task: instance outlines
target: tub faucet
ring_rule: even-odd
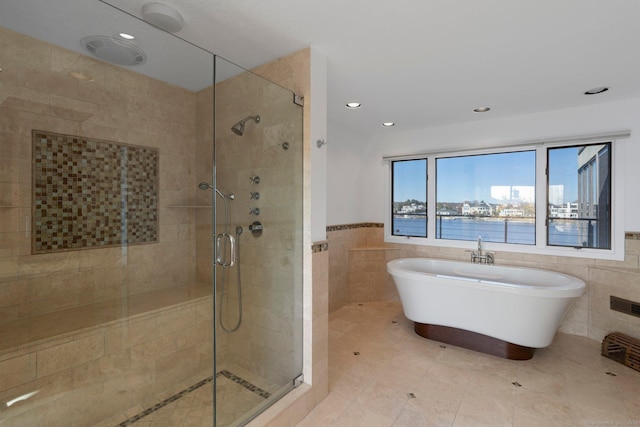
[[[490,264],[494,264],[494,258],[495,252],[485,252],[483,255],[481,235],[480,237],[479,235],[478,240],[477,252],[472,250],[471,255],[471,263]]]

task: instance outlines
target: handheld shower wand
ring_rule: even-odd
[[[226,199],[234,200],[235,196],[232,192],[228,195],[226,195],[216,188],[215,189],[212,185],[205,182],[201,182],[198,186],[200,190],[206,190],[210,189],[215,190],[216,194],[221,197],[221,198]]]

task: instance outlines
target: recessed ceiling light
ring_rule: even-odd
[[[395,123],[393,122],[385,122],[381,124],[383,125],[381,126],[387,127],[391,127],[395,125]]]
[[[490,107],[482,107],[472,110],[477,113],[481,113],[490,111]]]
[[[607,87],[597,87],[592,89],[591,89],[584,92],[585,95],[593,95],[602,93],[607,91],[610,89]]]
[[[125,33],[119,33],[119,36],[124,39],[128,40],[132,40],[135,39],[135,36]]]
[[[359,102],[348,102],[346,105],[347,108],[352,109],[356,109],[361,107],[361,103]]]

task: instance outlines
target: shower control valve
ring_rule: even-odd
[[[258,192],[250,192],[250,199],[252,199],[256,200],[260,199],[260,193]]]
[[[260,209],[258,208],[250,208],[250,210],[249,214],[252,215],[256,215],[254,216],[260,215]]]
[[[254,175],[249,178],[253,184],[259,184],[260,182],[260,177]]]
[[[263,225],[258,221],[256,221],[249,225],[249,229],[254,237],[259,237],[262,235],[263,231]]]

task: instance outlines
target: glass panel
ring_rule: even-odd
[[[549,179],[548,202],[548,244],[555,246],[585,247],[603,249],[611,249],[611,211],[611,177],[610,143],[554,148],[548,150]]]
[[[417,159],[419,160],[396,161],[392,162],[392,235],[422,237],[427,237],[427,159]]]
[[[0,425],[128,425],[136,420],[157,425],[184,425],[183,420],[166,417],[188,404],[200,416],[200,425],[212,424],[213,304],[211,233],[200,240],[200,215],[211,217],[211,194],[202,205],[197,203],[199,180],[211,182],[212,168],[213,55],[98,1],[57,1],[23,0],[3,3],[0,18],[1,93],[0,98],[0,296]],[[82,38],[102,34],[104,43],[112,43],[105,53],[113,60],[144,57],[144,63],[121,66],[99,59],[82,47]],[[137,37],[132,45],[111,37],[124,30]],[[196,173],[207,155],[209,159],[205,179]]]
[[[475,241],[480,237],[483,241],[535,245],[535,151],[515,152],[443,158],[436,159],[436,196],[438,213],[436,220],[436,238],[443,239]]]
[[[216,58],[215,115],[215,184],[220,193],[216,200],[215,233],[220,241],[215,272],[216,294],[216,426],[241,425],[271,404],[292,388],[293,381],[302,371],[302,107],[295,104],[291,92],[220,58]],[[236,251],[235,262],[231,266],[231,254]]]

